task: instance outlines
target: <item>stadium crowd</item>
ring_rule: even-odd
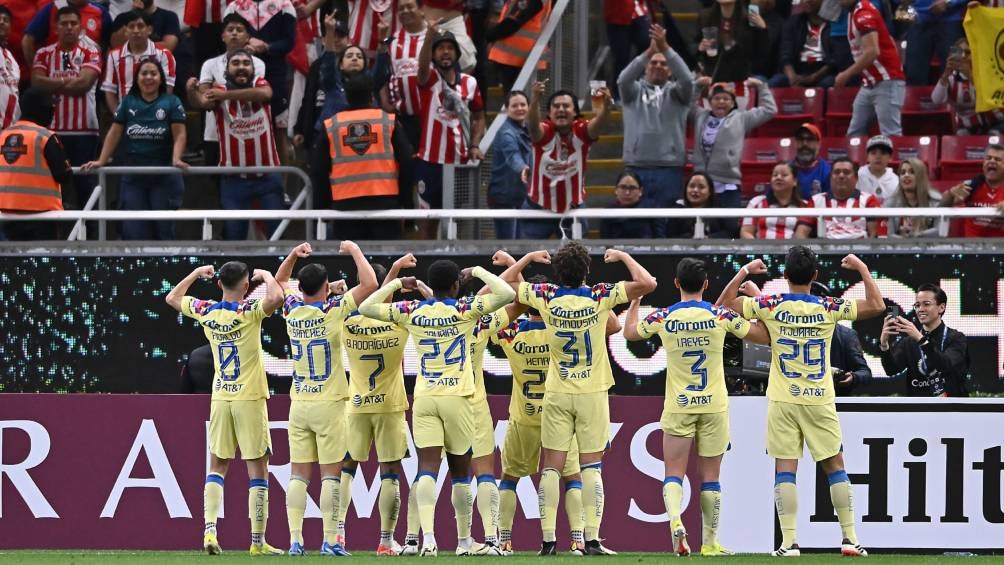
[[[282,175],[241,172],[247,166],[305,165],[313,182],[315,208],[365,210],[444,206],[443,167],[481,162],[489,86],[502,85],[504,124],[492,141],[491,166],[484,188],[490,208],[551,210],[556,219],[516,222],[513,215],[496,220],[496,237],[539,239],[567,232],[567,220],[557,216],[586,204],[590,149],[621,112],[624,169],[607,207],[838,208],[972,206],[1004,208],[1004,148],[996,137],[1004,127],[1004,108],[978,112],[971,41],[963,32],[963,15],[980,4],[958,0],[890,0],[708,1],[698,15],[697,37],[686,39],[663,1],[603,0],[603,17],[613,61],[612,86],[591,85],[592,115],[586,115],[576,93],[532,80],[526,92],[511,89],[553,10],[549,0],[112,0],[107,4],[90,0],[0,0],[0,142],[7,163],[0,162],[0,211],[25,213],[84,207],[95,187],[94,174],[65,175],[66,163],[86,173],[107,165],[188,167],[191,160],[234,170],[219,179],[219,207],[226,209],[286,209],[290,203]],[[748,218],[736,217],[718,222],[606,220],[598,228],[603,237],[843,238],[937,236],[1000,237],[1004,232],[1001,218],[968,218],[950,227],[930,218]],[[180,175],[123,176],[115,200],[122,210],[174,210],[182,206],[187,180]],[[395,239],[402,236],[401,223],[335,222],[335,237]],[[122,239],[174,239],[174,223],[131,221],[120,228]],[[59,231],[43,222],[7,222],[0,236],[12,239],[55,238]],[[227,221],[224,239],[247,239],[247,221]],[[201,140],[186,126],[204,110]],[[435,238],[435,224],[429,222],[418,237]],[[268,222],[263,235],[272,234],[279,222]]]

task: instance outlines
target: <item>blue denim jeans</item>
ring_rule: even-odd
[[[126,175],[121,178],[119,198],[119,210],[176,210],[181,206],[184,192],[184,181],[179,174],[158,176],[146,175]],[[163,240],[173,240],[175,236],[175,223],[171,221],[123,221],[121,227],[121,236],[123,240],[142,240],[146,239]]]
[[[243,178],[237,175],[222,177],[220,191],[222,208],[230,210],[243,210],[251,208],[251,202],[257,198],[261,209],[270,210],[278,210],[285,209],[282,178],[277,172],[260,176],[250,176]],[[248,220],[232,220],[224,222],[223,235],[226,240],[236,240],[247,239]],[[265,223],[269,237],[276,230],[280,222],[276,220]]]
[[[944,21],[940,18],[934,17],[914,22],[907,30],[907,46],[903,63],[907,84],[912,85],[924,86],[929,84],[929,75],[931,71],[931,61],[932,55],[936,55],[943,68],[947,59],[950,47],[963,35],[963,28],[960,20]]]
[[[856,96],[853,103],[852,115],[846,136],[868,136],[869,126],[872,120],[877,117],[881,134],[887,136],[902,135],[901,118],[901,113],[905,95],[905,80],[883,80],[871,88],[861,87]]]
[[[683,167],[648,167],[628,166],[627,168],[638,176],[643,190],[641,207],[648,208],[672,208],[683,193]],[[654,237],[665,237],[667,220],[659,219],[652,219]]]

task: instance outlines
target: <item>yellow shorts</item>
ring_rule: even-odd
[[[521,477],[533,475],[538,471],[541,447],[541,427],[521,425],[511,420],[504,439],[501,456],[503,474],[516,477]],[[573,436],[562,473],[564,478],[580,472],[578,444]]]
[[[663,430],[666,434],[677,437],[694,438],[698,455],[702,457],[716,457],[725,453],[729,445],[729,418],[728,411],[712,413],[680,413],[664,411],[660,422]]]
[[[346,425],[345,400],[331,401],[295,401],[291,401],[288,428],[288,434],[290,450],[290,461],[294,463],[310,463],[331,464],[341,462],[346,454]]]
[[[242,459],[248,460],[257,459],[272,452],[271,445],[266,400],[239,401],[215,400],[211,402],[209,447],[212,454],[221,459],[233,459],[239,446]]]
[[[474,423],[473,452],[472,457],[476,458],[488,456],[494,454],[496,446],[494,432],[494,421],[491,414],[487,398],[483,398],[480,402],[473,404],[474,418]]]
[[[347,421],[348,450],[352,459],[356,461],[367,461],[369,456],[371,444],[375,443],[378,462],[385,463],[399,461],[405,457],[408,451],[407,438],[407,426],[404,411],[388,413],[348,413]]]
[[[769,401],[767,416],[767,451],[770,456],[779,459],[801,459],[803,452],[803,444],[807,445],[814,461],[822,461],[841,452],[842,442],[840,423],[833,403],[822,405],[804,405],[785,402]]]
[[[554,392],[546,392],[542,406],[541,444],[544,448],[560,451],[570,451],[573,438],[577,438],[580,453],[595,453],[604,451],[609,443],[610,431],[609,402],[606,390],[587,394],[573,394]]]
[[[415,398],[413,405],[413,431],[415,444],[417,448],[444,447],[447,454],[462,455],[472,452],[472,439],[475,433],[473,406],[469,396],[423,396]]]

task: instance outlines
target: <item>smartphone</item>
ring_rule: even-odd
[[[759,6],[754,4],[750,4],[748,7],[748,13],[751,14],[755,14],[759,15],[760,11]]]
[[[903,316],[903,312],[901,308],[896,304],[889,304],[886,308],[886,317],[897,318]]]

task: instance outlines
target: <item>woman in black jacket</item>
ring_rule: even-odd
[[[716,208],[715,197],[712,180],[706,173],[696,172],[690,177],[685,185],[684,196],[676,202],[676,207],[681,209],[694,208]],[[738,237],[739,227],[737,218],[704,218],[704,238],[734,239]],[[695,218],[673,218],[668,221],[667,230],[667,238],[695,238]]]

